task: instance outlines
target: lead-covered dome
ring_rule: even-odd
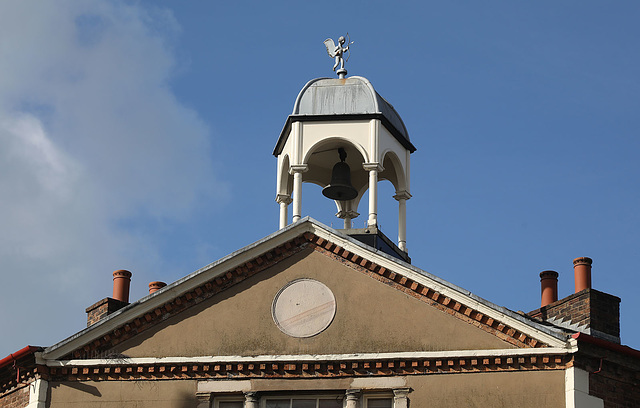
[[[365,77],[354,76],[343,79],[319,78],[309,81],[301,90],[295,102],[293,111],[287,120],[274,151],[274,155],[279,154],[285,141],[291,121],[316,121],[325,120],[330,121],[366,119],[376,118],[381,120],[385,126],[403,146],[411,152],[417,150],[410,141],[408,133],[402,120],[392,105],[376,92],[371,83]]]

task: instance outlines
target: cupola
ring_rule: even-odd
[[[405,125],[393,106],[378,94],[370,82],[365,77],[353,76],[344,78],[320,78],[309,81],[301,90],[295,102],[292,114],[287,119],[273,152],[278,159],[276,200],[280,206],[279,227],[283,228],[290,222],[298,222],[302,216],[302,182],[314,183],[325,189],[325,195],[334,199],[337,209],[336,216],[344,220],[344,228],[352,231],[352,220],[359,216],[358,207],[362,198],[368,193],[367,228],[378,229],[378,183],[383,180],[389,180],[395,188],[394,198],[398,201],[398,248],[406,254],[406,202],[410,197],[410,156],[416,149],[411,142]],[[350,171],[349,181],[355,192],[348,188],[333,190],[335,195],[326,192],[336,171]],[[320,195],[316,197],[304,197],[313,200],[328,199]],[[347,199],[335,192],[347,191]],[[288,205],[292,203],[292,216],[290,221]]]

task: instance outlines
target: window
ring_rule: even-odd
[[[253,391],[244,393],[239,395],[227,394],[218,395],[213,398],[211,408],[243,408],[246,406],[260,408],[337,408],[352,407],[356,406],[360,408],[394,408],[394,399],[389,392],[360,393],[358,389],[356,392],[349,392],[336,394],[335,391],[330,394],[318,395],[309,394],[299,395],[279,395],[268,392],[262,393]],[[406,408],[406,404],[399,405]]]
[[[335,397],[307,397],[285,398],[266,398],[264,408],[343,408],[343,397],[333,396]]]
[[[392,408],[393,406],[392,398],[378,398],[372,397],[374,398],[367,398],[366,401],[366,408]]]
[[[312,397],[303,396],[299,397],[285,398],[280,397],[270,398],[263,398],[263,408],[343,408],[344,396],[322,397]],[[375,396],[365,398],[364,408],[393,408],[393,399],[389,397]]]
[[[244,406],[244,400],[242,400],[235,398],[237,399],[217,399],[215,404],[215,408],[243,408]]]

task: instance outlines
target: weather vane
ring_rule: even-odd
[[[327,38],[324,42],[328,53],[330,57],[335,58],[335,63],[333,69],[337,73],[339,78],[342,79],[346,78],[347,70],[343,67],[350,57],[350,53],[349,46],[355,42],[351,41],[349,35],[347,31],[347,39],[348,39],[346,47],[343,46],[346,41],[344,36],[340,36],[338,40],[338,46],[334,43],[333,39]],[[344,53],[348,53],[345,61],[344,57]],[[341,67],[336,71],[336,68],[339,66]]]

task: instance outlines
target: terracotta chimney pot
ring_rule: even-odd
[[[575,285],[575,294],[585,289],[590,289],[592,284],[591,279],[591,273],[592,259],[587,257],[580,257],[573,260],[574,267]]]
[[[164,282],[158,281],[154,281],[149,283],[149,294],[153,293],[166,286],[167,284]]]
[[[540,273],[541,291],[541,307],[543,307],[558,300],[558,277],[559,275],[556,271],[548,270]]]
[[[113,294],[112,298],[124,302],[129,303],[129,294],[130,284],[132,273],[126,270],[118,270],[113,272]]]

